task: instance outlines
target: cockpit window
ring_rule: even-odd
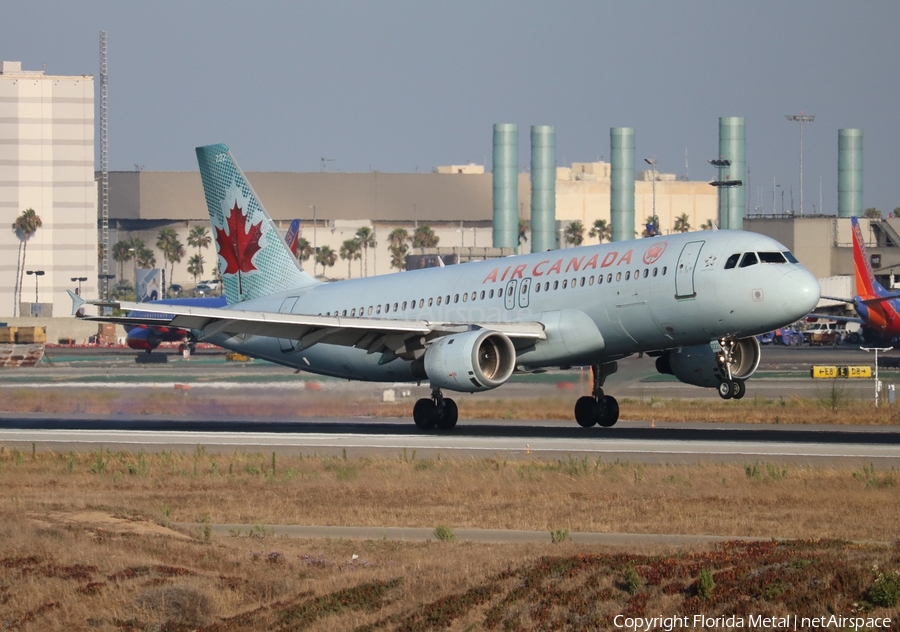
[[[759,258],[762,263],[774,263],[778,264],[787,262],[784,256],[781,252],[760,252],[756,254],[758,254]]]
[[[751,266],[756,264],[759,262],[756,253],[752,252],[744,253],[740,263],[740,267],[743,268]]]
[[[789,251],[784,251],[783,254],[789,263],[795,264],[799,263],[799,262],[795,256]]]
[[[725,264],[725,269],[731,269],[735,267],[740,257],[739,253],[730,256],[727,260]]]

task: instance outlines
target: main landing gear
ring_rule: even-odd
[[[739,399],[743,398],[746,392],[746,386],[743,380],[737,379],[722,381],[717,388],[720,397],[724,399]]]
[[[591,369],[593,377],[593,388],[591,396],[583,396],[577,400],[574,411],[576,420],[579,425],[586,428],[598,425],[609,428],[617,423],[619,415],[619,406],[617,401],[613,396],[604,395],[602,386],[607,376],[615,372],[617,367],[615,362],[602,365],[592,365]]]
[[[436,427],[441,430],[449,430],[455,427],[458,419],[458,407],[453,399],[443,397],[440,389],[434,387],[430,398],[419,399],[414,406],[413,413],[414,422],[420,430],[430,430]]]

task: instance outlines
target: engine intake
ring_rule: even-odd
[[[728,379],[725,363],[729,365],[732,379],[747,379],[757,370],[760,360],[760,344],[754,336],[734,341],[727,363],[720,362],[719,358],[728,356],[728,350],[720,345],[717,340],[705,345],[699,345],[668,351],[656,359],[656,369],[661,373],[673,375],[682,382],[703,387],[716,388],[722,382]]]
[[[496,388],[508,380],[515,368],[516,354],[514,346],[510,339],[504,334],[489,330],[474,330],[469,332],[442,337],[431,344],[424,355],[424,366],[427,376],[433,387],[442,388],[462,392],[477,392]]]

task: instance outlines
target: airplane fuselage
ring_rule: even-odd
[[[443,322],[478,323],[542,322],[547,338],[517,349],[516,365],[524,370],[612,361],[635,353],[702,344],[721,337],[741,338],[762,333],[796,320],[808,311],[810,298],[802,295],[817,286],[809,272],[789,256],[775,262],[787,249],[769,237],[741,231],[706,231],[567,249],[316,285],[242,303],[240,310],[333,316],[342,318],[415,319]],[[213,335],[208,340],[222,346],[310,372],[351,379],[379,381],[406,381],[420,378],[409,360],[398,359],[387,362],[363,349],[322,343],[301,349],[295,341],[262,336]],[[767,253],[751,265],[725,264],[737,254],[739,262],[745,253]]]

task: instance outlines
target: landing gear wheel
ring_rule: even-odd
[[[746,386],[743,380],[734,380],[733,385],[733,399],[742,399],[746,393]]]
[[[604,413],[599,416],[598,422],[601,427],[612,427],[617,423],[619,416],[619,406],[617,400],[611,396],[606,396],[603,398],[604,404]]]
[[[443,406],[435,406],[436,420],[436,425],[439,430],[449,430],[455,427],[458,419],[458,407],[454,400],[449,398],[442,398]]]
[[[578,424],[583,427],[588,428],[597,424],[598,420],[597,410],[599,407],[598,403],[592,396],[583,396],[578,399],[575,406],[575,417]]]
[[[717,389],[719,394],[722,399],[730,399],[734,397],[735,391],[735,387],[733,382],[724,381],[719,384]]]
[[[430,430],[434,428],[438,417],[436,404],[431,399],[423,398],[418,400],[414,406],[413,413],[413,418],[417,427],[422,430]]]

